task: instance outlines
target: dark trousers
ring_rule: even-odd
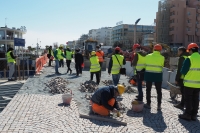
[[[154,82],[155,84],[156,89],[157,93],[157,103],[160,104],[161,104],[162,96],[162,87],[161,89],[162,82]],[[146,96],[147,104],[151,104],[151,94],[152,82],[146,82]]]
[[[67,67],[68,69],[67,68],[67,73],[70,71],[72,71],[70,67],[71,61],[72,60],[66,60]]]
[[[185,102],[185,106],[186,108],[185,113],[192,116],[197,116],[198,112],[199,104],[199,94],[200,88],[192,88],[186,87],[184,88]]]
[[[99,62],[100,66],[99,78],[100,77],[101,79],[101,74],[103,62]]]
[[[184,108],[185,103],[184,105],[185,101],[184,99],[185,99],[184,93],[184,89],[183,80],[181,80],[183,79],[179,80],[179,83],[178,81],[180,88],[180,90],[182,95],[181,102],[180,101],[181,106],[183,106]]]
[[[143,101],[143,95],[142,84],[142,80],[138,79],[137,78],[137,82],[138,96],[138,100]]]
[[[52,61],[49,57],[49,66],[51,66],[51,63]]]
[[[60,68],[61,66],[64,67],[64,60],[62,59],[60,59],[59,64]]]
[[[77,75],[82,74],[82,69],[81,64],[77,64],[76,62],[75,66],[76,70],[76,75],[79,76]]]
[[[100,75],[99,77],[100,71],[96,72],[90,72],[90,80],[93,80],[94,73],[96,76],[96,83],[99,84],[100,82]]]

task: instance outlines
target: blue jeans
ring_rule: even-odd
[[[142,80],[137,79],[137,83],[138,95],[138,100],[143,101],[143,95],[142,84]]]
[[[55,73],[58,73],[59,64],[59,60],[55,60]]]
[[[113,83],[116,87],[119,82],[120,76],[120,75],[121,74],[112,74]]]

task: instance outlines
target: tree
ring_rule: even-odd
[[[113,45],[113,47],[117,47],[117,46],[121,48],[122,48],[123,44],[121,42],[117,41],[115,41]]]
[[[29,46],[27,47],[30,52],[32,49],[32,48],[33,47]]]

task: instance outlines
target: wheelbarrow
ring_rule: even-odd
[[[178,87],[175,83],[171,83],[167,81],[168,86],[169,84],[170,90],[170,96],[172,100],[175,100],[177,97],[177,95],[181,95],[181,91],[179,85]]]

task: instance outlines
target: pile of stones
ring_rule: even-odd
[[[101,82],[106,86],[108,86],[113,85],[113,81],[111,80],[106,80]]]
[[[97,86],[96,82],[89,80],[91,81],[86,81],[85,83],[81,83],[80,86],[79,90],[82,92],[87,92],[92,93],[96,91],[98,88],[98,84]]]
[[[66,86],[68,83],[69,82],[64,79],[60,77],[55,77],[57,78],[52,78],[51,80],[46,83],[45,83],[47,87],[51,88],[50,89],[49,92],[53,94],[65,94],[70,92],[70,88],[69,90]]]

